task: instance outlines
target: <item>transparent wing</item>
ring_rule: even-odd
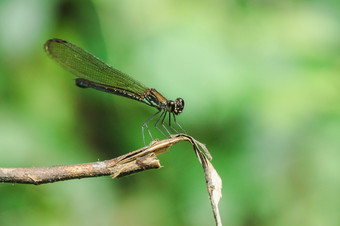
[[[98,83],[115,87],[133,92],[138,94],[142,94],[147,88],[140,83],[135,80],[128,75],[118,70],[107,64],[95,56],[85,50],[82,49],[69,42],[59,39],[50,39],[45,43],[44,48],[47,54],[64,68],[72,73],[77,77],[82,78]]]

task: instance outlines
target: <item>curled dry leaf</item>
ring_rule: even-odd
[[[210,161],[212,158],[210,154],[205,145],[199,142],[191,137],[193,146],[195,153],[199,160],[203,168],[205,175],[206,182],[210,200],[212,207],[215,220],[217,226],[221,226],[222,224],[221,218],[219,212],[218,204],[222,196],[222,181],[219,175],[213,166],[208,159],[209,157]],[[201,151],[199,147],[201,147],[204,151],[204,153]],[[206,155],[203,154],[205,153]]]

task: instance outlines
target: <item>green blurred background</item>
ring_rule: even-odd
[[[225,1],[115,0],[73,1],[1,0],[0,5],[0,167],[35,167],[81,163],[108,159],[142,147],[141,124],[154,113],[155,109],[128,99],[88,89],[79,89],[74,84],[74,77],[49,59],[43,51],[43,43],[49,38],[62,38],[80,46],[150,87],[156,88],[170,100],[181,96],[185,101],[185,110],[177,119],[190,135],[205,143],[213,156],[213,163],[223,180],[223,196],[219,205],[224,225],[340,225],[340,2],[335,0],[293,1],[251,1],[243,0]],[[0,225],[214,225],[213,218],[202,170],[189,144],[180,143],[160,157],[163,168],[115,180],[105,177],[68,181],[39,186],[0,184]],[[161,135],[153,128],[152,133],[162,139]]]

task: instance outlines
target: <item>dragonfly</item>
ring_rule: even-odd
[[[76,76],[75,81],[76,86],[83,88],[90,88],[101,91],[132,99],[146,104],[159,110],[142,124],[142,131],[143,141],[145,145],[145,141],[144,128],[146,130],[153,141],[153,138],[148,126],[148,123],[158,115],[159,116],[154,126],[165,136],[164,132],[158,127],[159,123],[171,137],[171,134],[164,124],[165,119],[168,113],[169,119],[169,126],[174,132],[178,133],[176,129],[171,125],[171,115],[176,125],[185,133],[185,131],[176,120],[176,116],[182,112],[184,108],[184,101],[182,98],[178,98],[174,101],[166,98],[154,88],[148,88],[125,73],[107,64],[97,57],[85,50],[71,43],[64,40],[55,38],[46,41],[44,47],[45,51],[49,57],[55,61],[65,69]]]

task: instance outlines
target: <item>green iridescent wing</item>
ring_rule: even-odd
[[[86,79],[93,82],[129,91],[134,93],[141,94],[148,89],[140,83],[135,80],[128,75],[118,70],[107,64],[95,56],[88,52],[73,44],[63,40],[59,39],[50,39],[45,43],[44,48],[47,54],[64,68],[69,71],[77,77],[80,78]]]

